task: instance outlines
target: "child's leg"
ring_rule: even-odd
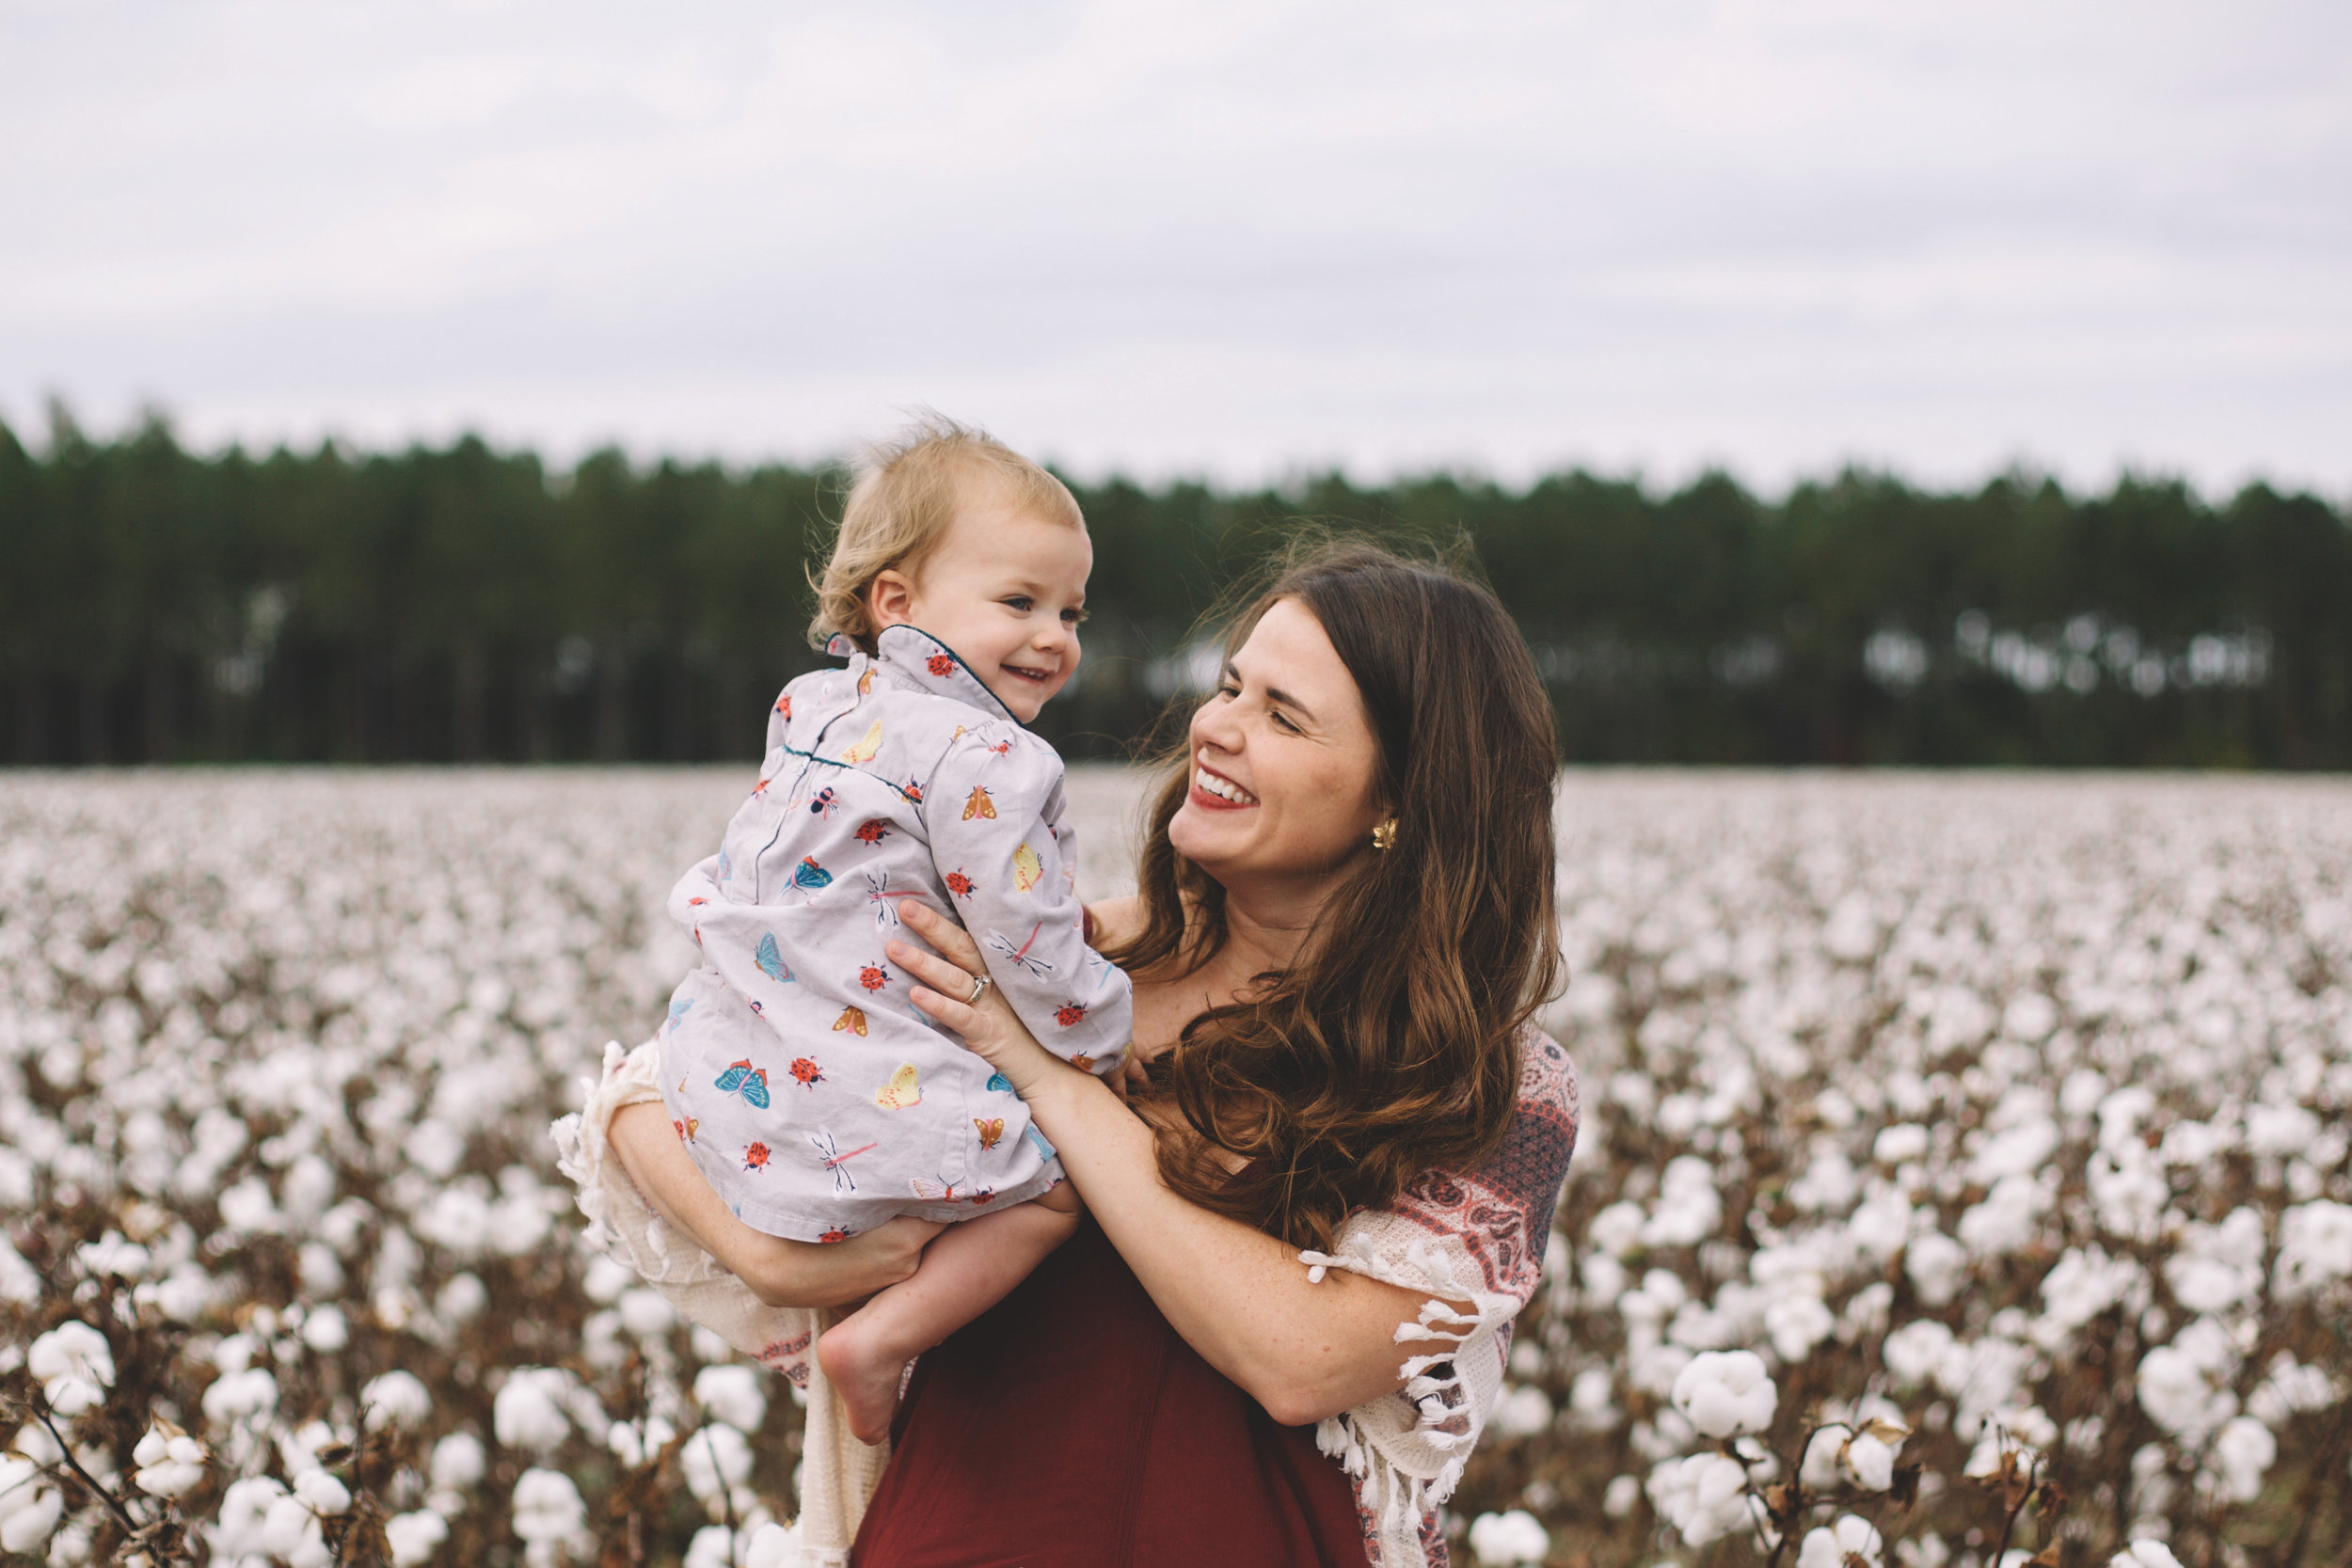
[[[887,1433],[906,1364],[996,1303],[1076,1229],[1078,1201],[1066,1182],[1042,1196],[987,1216],[953,1225],[930,1243],[914,1275],[879,1292],[863,1307],[818,1337],[818,1360],[840,1399],[853,1434],[866,1443],[880,1442]]]

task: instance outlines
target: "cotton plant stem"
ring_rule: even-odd
[[[45,1405],[34,1405],[33,1412],[59,1449],[65,1464],[83,1487],[102,1503],[127,1533],[135,1535],[140,1528],[120,1502],[84,1468],[69,1444],[57,1431]]]

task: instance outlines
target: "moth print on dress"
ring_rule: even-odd
[[[1012,857],[1013,883],[1016,892],[1026,894],[1032,891],[1042,879],[1043,873],[1041,858],[1032,847],[1024,842],[1018,846]]]
[[[779,984],[794,982],[796,976],[782,958],[776,937],[772,931],[762,934],[755,953],[755,962],[757,968],[771,979]]]
[[[840,760],[850,765],[861,765],[872,759],[879,752],[883,733],[882,721],[877,718],[863,737],[845,750]]]
[[[977,818],[994,819],[997,815],[989,792],[985,786],[976,784],[962,811],[961,819],[967,821]]]
[[[746,1148],[743,1157],[745,1170],[755,1171],[766,1168],[771,1157],[771,1150],[764,1142],[753,1141]]]
[[[994,1148],[1003,1136],[1005,1121],[1003,1117],[989,1118],[973,1118],[982,1150],[990,1150]]]
[[[1079,1053],[1070,1058],[1071,1065],[1082,1071],[1091,1073],[1095,1065],[1093,1057],[1089,1053]]]
[[[891,978],[889,973],[879,959],[860,967],[855,979],[864,990],[870,993],[881,991],[889,985]]]
[[[885,819],[870,818],[860,824],[853,835],[857,841],[871,846],[878,846],[890,836],[891,828]]]
[[[683,1144],[692,1144],[699,1128],[699,1118],[690,1117],[680,1120],[674,1120],[673,1126]]]
[[[846,1007],[831,1027],[834,1032],[850,1032],[863,1037],[868,1034],[868,1025],[866,1017],[863,1010],[853,1005]]]
[[[858,695],[863,698],[870,694],[875,678],[875,670],[870,667],[861,674],[857,686]]]
[[[792,1078],[804,1088],[813,1090],[816,1085],[827,1081],[818,1064],[813,1057],[803,1056],[793,1059],[788,1069]]]
[[[912,1107],[922,1100],[916,1067],[911,1063],[902,1063],[886,1083],[877,1088],[873,1096],[874,1103],[883,1110],[898,1110]]]
[[[944,883],[952,895],[960,899],[969,899],[976,891],[976,884],[961,867],[945,875]]]
[[[929,1179],[917,1177],[910,1179],[910,1187],[915,1196],[932,1202],[967,1202],[979,1205],[989,1202],[994,1196],[993,1189],[980,1189],[960,1194],[952,1183],[940,1177]]]
[[[856,1192],[856,1184],[847,1166],[848,1160],[879,1148],[877,1141],[845,1151],[841,1151],[829,1129],[821,1128],[808,1135],[810,1143],[818,1152],[821,1167],[832,1174],[835,1195]]]
[[[1054,964],[1030,952],[1043,925],[1040,922],[1034,926],[1025,940],[1017,946],[1002,933],[991,931],[988,937],[989,945],[1037,978],[1041,979],[1053,974]]]
[[[721,1093],[739,1095],[748,1103],[758,1109],[768,1109],[771,1103],[766,1069],[756,1068],[747,1059],[732,1063],[715,1081],[715,1086]]]

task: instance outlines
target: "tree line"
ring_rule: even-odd
[[[1766,499],[1716,474],[1666,493],[1578,470],[1514,488],[1443,472],[1369,487],[1334,475],[1278,489],[1073,483],[1097,547],[1084,666],[1037,727],[1073,756],[1123,756],[1203,676],[1204,616],[1304,524],[1366,532],[1413,547],[1465,550],[1522,626],[1554,699],[1564,759],[1581,762],[2347,768],[2352,746],[2352,525],[2328,499],[2254,484],[2216,502],[2177,483],[2127,478],[2097,497],[2017,473],[1947,494],[1853,470]],[[439,448],[189,452],[160,420],[103,441],[57,412],[39,451],[0,424],[0,759],[24,765],[228,762],[683,761],[756,756],[768,697],[820,657],[805,646],[806,563],[825,546],[846,476],[834,469],[632,461],[608,451],[564,468],[469,437]]]

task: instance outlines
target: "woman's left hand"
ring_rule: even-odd
[[[900,902],[899,916],[936,952],[925,952],[911,943],[894,939],[885,947],[889,958],[920,982],[911,998],[925,1014],[960,1035],[965,1045],[1003,1074],[1025,1100],[1058,1074],[1076,1074],[1080,1070],[1043,1049],[993,985],[975,1003],[967,1002],[973,980],[988,973],[976,942],[966,930],[913,898]]]

